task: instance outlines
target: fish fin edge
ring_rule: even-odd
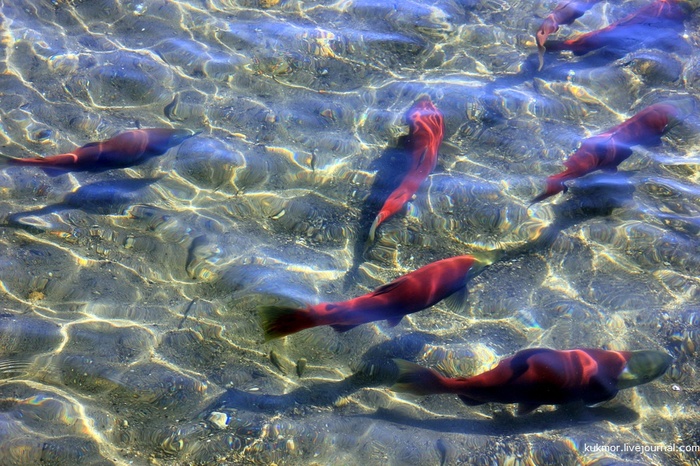
[[[484,404],[484,402],[472,399],[465,395],[464,395],[459,394],[458,397],[465,405],[470,406],[478,406]]]
[[[519,403],[517,407],[516,414],[517,415],[519,416],[526,415],[532,412],[537,409],[540,405],[536,403]]]

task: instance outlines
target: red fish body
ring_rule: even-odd
[[[572,23],[601,0],[566,0],[559,3],[555,8],[545,19],[536,33],[536,40],[538,47],[540,64],[539,68],[541,69],[543,65],[543,54],[545,50],[545,43],[549,35],[557,31],[561,25],[567,25]]]
[[[541,405],[556,405],[579,401],[591,405],[612,399],[619,390],[648,382],[662,375],[670,365],[672,359],[668,354],[657,351],[610,351],[599,349],[556,350],[544,348],[531,348],[520,351],[513,356],[500,361],[496,367],[484,373],[470,377],[449,378],[435,371],[406,361],[396,360],[400,373],[395,386],[391,389],[422,395],[446,393],[457,394],[464,403],[471,406],[491,402],[510,404],[518,402],[520,415],[529,412]]]
[[[539,202],[553,195],[566,190],[565,182],[580,177],[597,170],[606,170],[615,171],[618,165],[628,158],[632,153],[631,147],[637,145],[652,145],[657,144],[669,125],[680,117],[682,112],[677,106],[671,103],[658,103],[644,109],[628,120],[604,133],[583,140],[580,147],[563,163],[567,170],[547,178],[545,192],[534,199],[531,204]]]
[[[267,339],[282,337],[305,329],[328,324],[338,331],[346,331],[358,325],[375,321],[386,320],[392,325],[397,325],[405,315],[420,311],[463,289],[469,279],[480,271],[483,265],[472,256],[462,255],[431,263],[378,288],[370,293],[347,301],[332,303],[322,303],[301,309],[278,307],[266,307],[261,310],[262,324]]]
[[[553,50],[569,50],[577,54],[583,54],[610,45],[614,47],[619,46],[626,42],[631,42],[639,44],[648,39],[654,40],[653,29],[674,28],[682,25],[682,21],[688,16],[688,8],[684,2],[677,0],[656,0],[619,21],[615,22],[604,28],[567,40],[547,43],[547,48]]]
[[[444,135],[444,119],[442,113],[436,108],[427,96],[418,100],[407,113],[407,118],[409,125],[409,133],[407,142],[411,155],[410,167],[406,175],[400,184],[387,198],[371,226],[369,234],[369,241],[373,241],[376,229],[380,224],[395,214],[411,199],[422,183],[434,169],[437,163],[438,150]]]
[[[120,134],[108,140],[88,144],[78,148],[71,152],[47,157],[39,158],[7,159],[8,163],[14,165],[32,165],[52,169],[57,169],[67,171],[91,170],[96,171],[113,168],[133,166],[153,156],[161,155],[171,148],[179,144],[195,134],[188,130],[163,128],[154,128],[129,131]]]

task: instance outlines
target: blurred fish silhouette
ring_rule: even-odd
[[[160,179],[160,178],[127,179],[102,181],[85,185],[66,195],[61,202],[45,206],[43,208],[11,214],[7,218],[5,226],[22,227],[33,226],[22,221],[25,217],[38,216],[59,212],[68,209],[78,209],[86,212],[100,215],[121,214],[132,205],[140,203],[143,199],[142,190]]]
[[[539,60],[539,66],[538,70],[542,69],[544,62],[545,43],[549,35],[557,31],[561,25],[569,25],[600,1],[600,0],[566,0],[557,4],[553,11],[547,16],[536,33],[536,40],[538,48]]]
[[[619,390],[650,382],[663,374],[671,364],[673,357],[663,352],[650,350],[636,351],[610,351],[599,349],[556,350],[544,348],[532,348],[518,351],[514,356],[504,359],[494,368],[477,376],[450,378],[442,375],[434,370],[401,360],[395,360],[400,372],[393,390],[412,393],[418,395],[445,394],[457,394],[464,403],[471,406],[492,402],[509,404],[518,403],[518,414],[527,414],[541,405],[557,405],[580,401],[590,406],[612,399]]]
[[[29,158],[13,158],[5,157],[5,163],[12,165],[29,165],[41,167],[49,176],[56,176],[69,171],[87,171],[98,172],[116,168],[122,168],[140,164],[152,157],[162,155],[171,148],[180,144],[185,140],[197,134],[189,130],[164,128],[152,128],[127,131],[105,141],[90,143],[78,148],[71,152],[47,157]]]
[[[362,324],[385,319],[392,326],[397,325],[405,315],[423,310],[454,294],[466,292],[466,284],[468,280],[480,273],[487,264],[479,261],[472,256],[462,255],[434,262],[407,274],[367,294],[347,301],[332,303],[322,303],[299,309],[290,307],[270,306],[261,308],[261,323],[267,340],[295,333],[302,330],[323,325],[329,325],[337,331],[344,332]]]
[[[679,40],[678,31],[682,30],[684,20],[689,16],[690,6],[682,0],[656,0],[619,21],[615,22],[604,28],[570,39],[562,41],[549,41],[542,45],[551,51],[566,50],[572,51],[579,56],[604,47],[617,55],[621,56],[628,52],[645,46],[656,47],[663,47]]]
[[[580,147],[563,163],[567,170],[547,178],[545,191],[531,201],[531,205],[567,189],[565,182],[580,177],[597,170],[616,172],[618,165],[628,158],[632,153],[631,147],[638,145],[648,146],[660,143],[661,137],[669,127],[686,117],[689,109],[694,104],[689,100],[684,101],[657,103],[644,109],[628,120],[614,127],[606,132],[583,140]]]
[[[422,183],[434,169],[437,163],[438,150],[444,135],[444,119],[442,114],[434,105],[429,97],[425,96],[418,99],[407,113],[406,118],[409,124],[409,134],[406,140],[408,149],[411,153],[410,167],[401,183],[387,198],[371,226],[368,237],[369,242],[374,240],[376,230],[382,223],[395,214],[411,199]]]

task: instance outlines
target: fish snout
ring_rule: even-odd
[[[618,379],[618,389],[628,388],[650,382],[664,374],[673,361],[673,357],[663,351],[647,350],[641,351],[632,351],[623,370]]]
[[[174,130],[171,136],[169,144],[173,147],[180,144],[186,140],[197,135],[203,131],[194,131],[187,129],[177,129],[179,130]]]
[[[540,27],[536,33],[536,40],[538,48],[543,49],[549,35],[557,31],[559,28],[554,20],[551,15],[545,19]]]

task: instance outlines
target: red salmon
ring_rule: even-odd
[[[362,324],[386,319],[391,326],[397,325],[405,315],[420,311],[463,289],[469,279],[479,273],[485,265],[469,255],[462,255],[434,262],[405,275],[367,294],[347,301],[312,305],[300,309],[288,307],[265,307],[261,309],[261,323],[267,340],[295,333],[302,330],[323,325],[330,325],[337,331],[343,332]]]
[[[613,23],[606,27],[565,41],[554,41],[547,44],[547,48],[554,50],[570,50],[579,55],[610,45],[619,46],[625,42],[632,42],[638,44],[646,40],[647,36],[654,37],[653,29],[661,29],[681,26],[683,21],[688,15],[689,8],[685,2],[677,0],[657,0],[632,13],[623,19]]]
[[[160,128],[127,131],[108,140],[90,143],[78,148],[71,152],[47,157],[17,159],[13,158],[6,159],[7,163],[14,165],[34,165],[51,170],[74,171],[99,171],[111,168],[116,168],[132,166],[142,162],[151,157],[161,155],[171,148],[181,143],[186,139],[195,135],[192,131],[180,129]]]
[[[547,178],[545,192],[533,199],[531,204],[539,202],[553,195],[566,190],[565,182],[582,176],[597,170],[604,170],[615,171],[618,165],[629,157],[632,153],[631,147],[637,145],[652,145],[660,142],[660,138],[668,128],[669,124],[678,120],[682,113],[681,109],[672,103],[658,103],[644,109],[628,120],[601,134],[583,140],[580,147],[563,163],[567,170]]]
[[[409,134],[407,140],[408,147],[411,152],[411,166],[401,183],[387,198],[371,226],[368,238],[370,242],[374,240],[375,232],[379,225],[399,211],[411,198],[423,182],[435,168],[437,161],[438,149],[442,142],[444,134],[444,119],[442,114],[433,104],[430,98],[426,96],[418,100],[409,110],[406,117],[409,124]]]
[[[545,49],[545,43],[549,35],[557,31],[561,25],[569,25],[600,1],[601,0],[566,0],[559,3],[555,8],[545,19],[536,33],[536,39],[539,55],[539,66],[538,70],[542,69],[544,61],[543,56]]]
[[[481,374],[470,377],[449,378],[432,369],[425,368],[403,360],[395,360],[400,372],[396,383],[391,389],[420,395],[443,394],[457,394],[465,404],[472,406],[490,402],[503,403],[519,403],[518,414],[529,413],[541,405],[556,405],[579,401],[592,405],[612,399],[619,390],[646,383],[662,375],[670,365],[672,358],[664,352],[647,350],[643,351],[610,351],[599,349],[556,350],[544,348],[531,348],[520,351],[513,356],[503,360],[494,368]]]

